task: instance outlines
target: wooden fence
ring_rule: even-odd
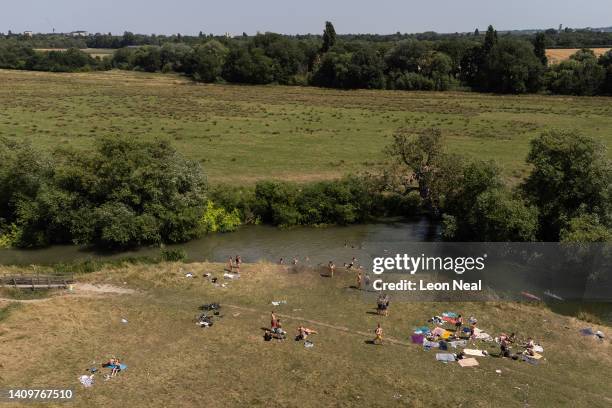
[[[23,274],[24,275],[0,275],[0,286],[3,287],[26,288],[36,289],[55,288],[65,288],[74,283],[74,275],[49,275],[31,274],[27,275]]]

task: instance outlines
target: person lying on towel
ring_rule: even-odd
[[[314,329],[305,328],[304,326],[300,325],[297,330],[298,330],[298,333],[296,337],[296,340],[304,340],[311,334],[318,334],[317,331],[313,330]]]

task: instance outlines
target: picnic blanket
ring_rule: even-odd
[[[538,360],[542,358],[543,356],[540,354],[534,352],[534,354],[533,355],[525,354],[524,355],[529,358],[536,360]]]
[[[417,327],[414,332],[416,334],[426,334],[430,332],[430,330],[428,326],[420,326],[422,327]]]
[[[423,334],[415,334],[411,336],[411,340],[413,344],[423,344],[425,337]]]
[[[539,359],[535,358],[532,357],[534,356],[522,355],[521,358],[522,360],[534,365],[540,364],[539,363]]]
[[[105,369],[106,368],[114,369],[117,368],[121,371],[125,370],[128,368],[126,364],[121,363],[117,366],[116,364],[112,364],[104,365]]]
[[[432,342],[425,339],[424,341],[423,339],[423,347],[426,349],[434,348],[438,348],[439,347],[439,343],[437,342]]]
[[[442,319],[444,321],[454,325],[455,324],[458,322],[458,319],[456,318],[445,316],[443,316]]]
[[[447,331],[444,329],[439,327],[435,327],[431,332],[434,336],[441,336]]]
[[[463,353],[467,355],[483,357],[487,355],[481,350],[477,349],[465,349],[464,348]]]
[[[464,358],[466,359],[462,359],[458,360],[458,364],[462,367],[470,367],[477,366],[479,365],[478,361],[474,358]]]
[[[441,338],[446,340],[447,339],[452,335],[453,335],[453,332],[447,331],[444,332],[444,333],[440,335]]]
[[[455,360],[455,355],[450,353],[436,353],[436,359],[437,361],[450,362],[454,362]]]
[[[474,334],[476,339],[486,340],[490,340],[492,339],[491,336],[480,329],[478,328],[474,328]]]
[[[595,334],[592,329],[593,328],[584,328],[580,330],[580,332],[581,334],[587,336],[593,335]]]
[[[467,344],[467,340],[455,340],[457,341],[453,341],[449,342],[450,346],[454,348],[463,347],[465,347]]]

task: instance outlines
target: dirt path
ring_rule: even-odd
[[[315,320],[308,319],[301,317],[278,313],[275,314],[286,319],[310,323],[317,326],[324,327],[339,331],[358,335],[372,339],[374,336],[373,332],[367,332],[352,330],[346,327],[334,325]],[[263,316],[266,314],[261,311],[256,309],[223,303],[223,306],[226,306],[235,309],[259,314]],[[411,344],[389,337],[385,337],[384,341],[391,344],[407,346]]]

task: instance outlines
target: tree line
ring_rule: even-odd
[[[38,71],[61,72],[75,72],[108,69],[112,68],[109,62],[98,58],[93,58],[88,54],[76,48],[70,48],[65,51],[36,51],[30,47],[15,41],[0,41],[0,68]]]
[[[72,47],[68,52],[36,52],[23,41],[0,39],[0,68],[64,71],[77,71],[112,68],[153,72],[177,72],[203,82],[223,82],[253,84],[309,85],[345,89],[449,90],[470,88],[477,91],[515,94],[543,92],[558,94],[587,95],[612,94],[612,51],[598,57],[589,49],[578,50],[569,60],[549,66],[545,49],[551,46],[551,38],[562,34],[541,32],[533,36],[499,35],[491,25],[484,34],[476,33],[469,36],[446,36],[432,41],[409,37],[393,41],[375,41],[366,36],[338,37],[332,23],[327,22],[322,36],[287,36],[271,33],[232,38],[206,36],[186,38],[175,35],[172,40],[139,46],[145,37],[127,33],[114,43],[109,46],[121,46],[110,59],[96,59]]]
[[[189,45],[197,45],[212,39],[225,41],[228,36],[210,34],[200,31],[198,35],[170,34],[172,35],[140,34],[126,31],[121,35],[115,35],[111,33],[96,33],[89,35],[76,37],[59,33],[40,33],[30,34],[12,33],[9,29],[8,33],[0,33],[0,40],[17,40],[33,48],[97,48],[116,49],[128,46],[155,45],[160,46],[168,42],[175,43],[185,43]],[[532,41],[534,36],[539,33],[543,35],[548,48],[583,48],[612,47],[612,30],[576,29],[567,27],[562,30],[555,29],[537,30],[519,30],[507,31],[501,34],[524,40]],[[409,39],[435,42],[462,39],[480,41],[483,34],[477,28],[474,32],[456,33],[438,33],[430,31],[419,33],[368,34],[338,34],[338,39],[342,41],[360,41],[382,43],[392,43]],[[300,34],[298,35],[285,35],[288,39],[305,40],[320,42],[323,36],[319,34]],[[252,38],[243,32],[240,36],[232,36],[232,40]]]

